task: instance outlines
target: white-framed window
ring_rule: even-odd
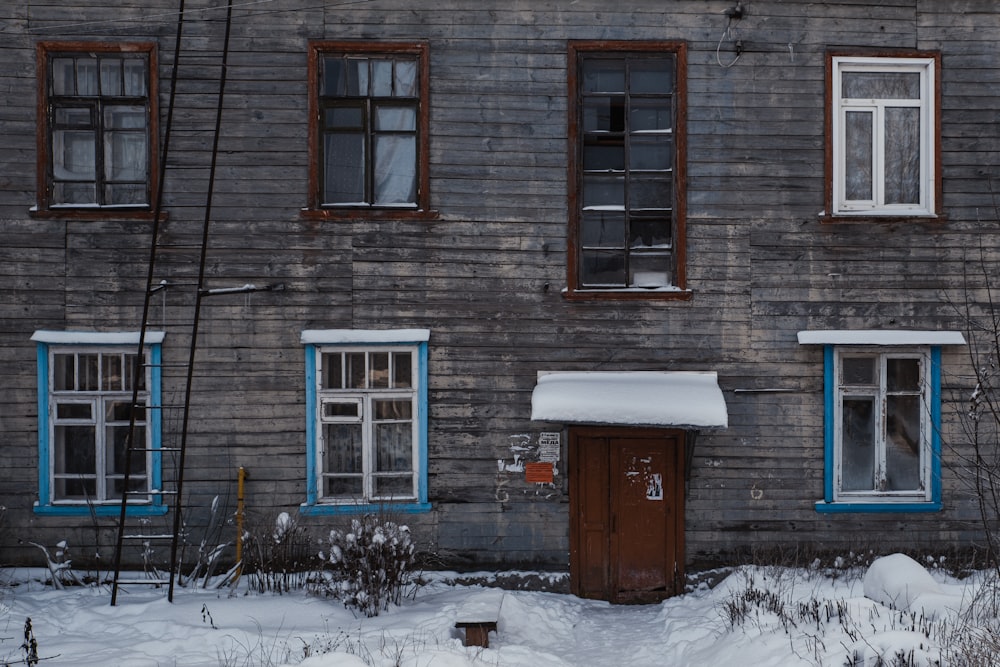
[[[138,333],[112,334],[38,331],[31,338],[38,344],[39,466],[39,499],[35,512],[52,514],[105,513],[118,512],[125,487],[126,448],[131,424],[134,445],[131,463],[128,501],[130,513],[159,513],[165,511],[159,489],[161,473],[159,395],[159,364],[161,333],[148,336],[142,359],[138,356]],[[141,364],[138,391],[132,391],[137,364]]]
[[[302,509],[307,513],[364,511],[376,506],[390,505],[397,511],[424,511],[427,506],[427,332],[422,330],[378,331],[323,330],[302,332],[306,344],[307,410],[310,416],[307,425],[307,500]]]
[[[941,510],[941,346],[966,344],[960,332],[867,330],[799,331],[798,340],[803,345],[824,345],[824,498],[815,505],[818,512],[924,512]]]
[[[830,55],[830,131],[832,212],[834,216],[865,215],[890,216],[935,216],[938,210],[937,135],[938,96],[937,83],[938,55],[925,55],[910,57],[871,57],[840,55]]]
[[[931,463],[934,458],[930,410],[930,349],[900,350],[880,350],[876,348],[838,348],[834,354],[836,392],[834,414],[834,502],[850,499],[872,500],[876,499],[927,502],[931,500]]]

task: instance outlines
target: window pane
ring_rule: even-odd
[[[583,169],[590,171],[623,171],[625,167],[625,156],[624,141],[612,139],[598,142],[589,141],[584,145],[583,160]]]
[[[862,386],[870,386],[876,384],[876,357],[843,357],[841,361],[841,384],[845,385]]]
[[[320,96],[342,96],[346,94],[347,84],[347,70],[346,63],[343,59],[335,57],[322,58],[322,71],[320,81]]]
[[[376,109],[375,116],[375,131],[416,131],[416,110],[411,107],[390,107],[380,106]]]
[[[417,186],[416,180],[416,137],[411,135],[382,135],[375,138],[375,204],[388,204],[415,203]]]
[[[659,136],[632,140],[631,144],[629,168],[635,170],[670,170],[673,166],[673,158],[674,152],[672,136]]]
[[[629,87],[630,92],[634,94],[669,94],[673,88],[673,73],[674,67],[672,58],[654,59],[633,61],[630,74]]]
[[[95,445],[95,427],[86,425],[58,425],[55,429],[55,473],[60,474],[95,474],[96,470]]]
[[[920,197],[920,109],[913,107],[890,107],[885,110],[886,125],[885,152],[885,204],[919,204]]]
[[[125,132],[107,132],[105,136],[105,177],[111,180],[126,181],[145,181],[147,161],[145,133]]]
[[[920,397],[915,395],[888,396],[886,402],[886,491],[921,490],[920,467]]]
[[[640,99],[631,99],[629,116],[631,132],[670,131],[673,125],[672,107],[669,99]]]
[[[396,61],[395,78],[395,95],[398,97],[417,97],[417,65],[416,61],[404,61]]]
[[[873,114],[869,112],[859,112],[851,111],[846,113],[845,142],[846,177],[845,188],[846,200],[869,201],[873,199],[872,171],[873,167]]]
[[[69,130],[56,130],[53,134],[53,162],[55,178],[61,180],[94,180],[96,173],[95,168],[96,162],[95,153],[96,143],[96,134],[91,131]]]
[[[322,379],[321,386],[325,389],[344,389],[342,357],[342,353],[324,353],[322,356]]]
[[[76,388],[75,381],[75,363],[76,357],[72,354],[53,354],[53,378],[54,390],[59,391],[71,391]]]
[[[361,418],[361,405],[359,401],[352,401],[350,402],[324,402],[322,408],[324,418],[335,419],[357,419]]]
[[[376,448],[376,470],[380,472],[396,472],[409,471],[413,469],[412,454],[412,424],[408,422],[400,423],[377,424],[375,428]]]
[[[104,202],[108,205],[144,205],[148,203],[148,198],[145,184],[126,184],[116,183],[106,185],[104,191]]]
[[[106,475],[123,475],[125,471],[125,461],[127,448],[128,426],[109,426],[106,430],[106,452],[105,457]],[[130,474],[146,475],[146,451],[132,451]],[[145,447],[145,431],[140,425],[134,429],[135,447],[141,449]]]
[[[887,362],[887,390],[891,392],[905,391],[916,392],[920,391],[920,359],[913,359],[889,358]]]
[[[372,82],[371,91],[371,96],[382,97],[387,97],[392,95],[393,73],[392,60],[371,60],[371,78]]]
[[[347,388],[366,388],[366,354],[363,352],[353,352],[351,353],[345,353],[344,358],[346,368]]]
[[[52,203],[56,205],[79,204],[95,204],[97,200],[96,197],[96,185],[93,183],[82,183],[62,182],[64,183],[53,183],[53,190]]]
[[[369,387],[374,388],[389,388],[389,352],[371,352],[370,357]]]
[[[844,98],[861,99],[920,99],[920,74],[915,72],[843,72],[842,77],[842,93]]]
[[[634,287],[654,288],[666,286],[671,284],[671,255],[667,253],[643,254],[634,253],[630,256],[629,279],[629,286]]]
[[[583,132],[625,132],[625,97],[588,97],[583,102]]]
[[[330,498],[354,498],[359,497],[363,494],[362,477],[358,476],[351,477],[328,477],[324,478],[324,489],[323,496]]]
[[[374,493],[376,497],[385,498],[404,498],[413,497],[414,493],[413,488],[413,475],[401,476],[390,476],[380,475],[375,477],[373,481],[375,486]]]
[[[378,400],[374,401],[375,419],[380,421],[391,420],[408,420],[412,419],[412,401],[409,399],[391,399],[387,400]]]
[[[99,378],[99,355],[95,354],[82,354],[78,356],[78,389],[82,391],[96,391],[100,389]]]
[[[58,478],[54,480],[54,485],[53,494],[55,499],[60,500],[94,500],[96,497],[96,481],[92,475],[85,478],[77,476],[70,478]]]
[[[116,354],[105,354],[101,356],[102,362],[102,389],[106,391],[121,391],[124,385],[123,380],[122,355]]]
[[[583,207],[613,207],[624,210],[625,200],[625,177],[618,175],[601,175],[589,174],[584,176]]]
[[[323,425],[324,440],[326,444],[324,473],[362,473],[362,425],[358,423],[335,423]]]
[[[109,422],[115,422],[128,423],[130,420],[130,405],[131,401],[126,401],[108,401],[105,408],[105,419]],[[143,421],[144,417],[144,407],[138,406],[135,411],[135,418],[137,423]]]
[[[91,107],[81,107],[77,108],[67,107],[60,107],[55,110],[55,122],[60,125],[87,128],[93,127],[92,111]]]
[[[109,106],[105,108],[104,119],[106,129],[146,129],[146,112],[144,107],[140,106]]]
[[[630,225],[630,248],[670,248],[672,235],[671,222],[669,218],[633,218]]]
[[[124,95],[134,97],[145,97],[147,94],[146,77],[147,79],[146,65],[146,61],[142,59],[126,59],[124,62]]]
[[[620,212],[594,211],[585,213],[581,220],[581,240],[583,245],[587,247],[623,248],[625,243],[625,215]]]
[[[853,398],[845,397],[843,401],[842,422],[842,475],[841,486],[843,491],[870,491],[875,489],[874,479],[875,469],[874,416],[874,400],[867,397]]]
[[[672,181],[669,177],[657,176],[632,177],[629,186],[629,206],[633,209],[668,209],[672,207]]]
[[[326,135],[324,144],[325,162],[325,180],[324,203],[365,203],[364,173],[365,157],[364,135],[359,134],[331,133]]]
[[[582,264],[581,271],[583,284],[587,286],[610,286],[621,287],[625,286],[625,251],[584,250],[582,254]]]
[[[100,94],[98,82],[98,68],[96,59],[79,58],[77,61],[77,94],[80,96],[97,96]]]
[[[56,407],[56,418],[60,420],[93,420],[91,403],[59,403]]]
[[[397,388],[409,388],[413,386],[412,371],[412,355],[407,352],[402,353],[393,353],[392,357],[394,366],[393,382],[393,386]]]
[[[122,96],[122,63],[120,59],[116,58],[105,57],[100,60],[100,68],[101,94],[107,96]]]
[[[75,94],[76,87],[75,82],[75,59],[62,57],[52,58],[52,91],[54,95],[65,95],[70,96]]]
[[[590,58],[583,61],[582,74],[582,89],[584,93],[603,92],[624,93],[626,89],[625,78],[625,59],[606,59]]]
[[[133,379],[136,374],[136,364],[140,363],[138,355],[134,354],[126,354],[125,356],[127,369],[125,377],[125,390],[130,392],[133,388]],[[138,374],[139,380],[139,390],[142,391],[146,390],[145,375],[144,371]]]
[[[325,123],[328,128],[345,129],[364,129],[364,111],[361,107],[351,106],[349,107],[339,106],[325,109]]]

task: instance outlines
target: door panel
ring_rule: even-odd
[[[595,597],[618,602],[654,602],[679,592],[684,563],[683,518],[683,434],[673,431],[629,429],[578,429],[570,432],[571,576],[574,593],[584,597]]]

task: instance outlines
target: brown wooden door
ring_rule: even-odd
[[[672,431],[637,429],[572,429],[569,442],[571,524],[571,580],[574,593],[581,596],[621,602],[654,602],[681,591],[684,558],[683,521],[683,434]]]

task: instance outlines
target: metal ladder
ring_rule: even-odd
[[[177,86],[185,17],[184,0],[180,0],[179,4],[170,92],[153,217],[148,267],[137,355],[132,384],[133,391],[122,484],[122,497],[117,525],[117,537],[115,545],[111,605],[116,605],[121,586],[133,584],[168,586],[168,600],[172,602],[179,569],[177,555],[181,532],[181,517],[183,510],[183,485],[194,366],[202,299],[214,293],[231,293],[235,291],[257,291],[256,287],[249,285],[233,290],[205,290],[206,260],[217,157],[227,71],[233,0],[228,0],[214,136],[201,241],[197,249],[200,254],[197,288],[191,325],[183,404],[172,406],[139,404],[139,389],[143,375],[150,365],[145,362],[145,344],[149,326],[152,296],[170,285],[166,280],[154,285],[157,266],[165,176]],[[133,473],[132,459],[135,454],[148,457],[151,452],[146,443],[135,443],[136,417],[140,409],[147,410],[147,429],[149,410],[179,409],[182,421],[176,446],[156,449],[158,455],[173,454],[175,458],[173,490],[143,488],[137,491],[130,490]],[[122,554],[126,543],[149,543],[155,540],[170,542],[169,576],[127,578],[122,576]],[[173,513],[172,530],[168,532],[147,531],[130,519],[128,511],[130,497],[150,498],[157,495],[172,498],[174,502],[163,502]]]

